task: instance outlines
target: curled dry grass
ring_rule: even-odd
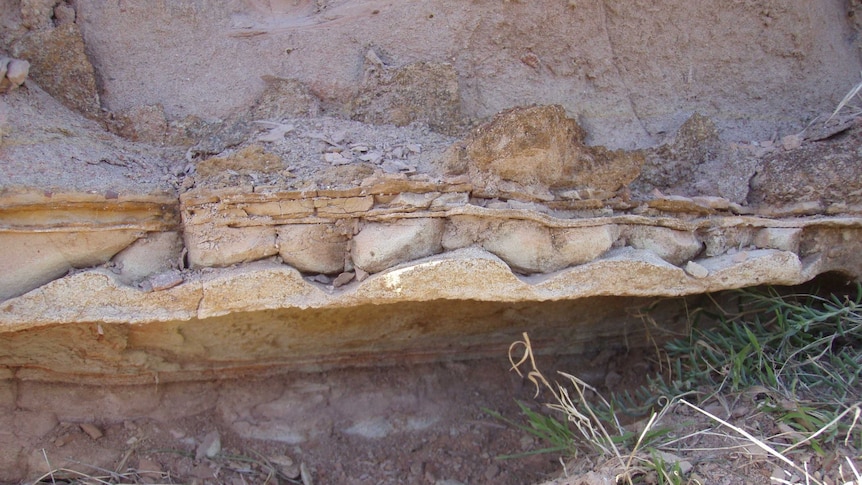
[[[691,471],[692,464],[676,454],[681,450],[694,451],[691,444],[706,435],[719,436],[732,444],[729,448],[706,450],[717,454],[755,450],[774,467],[771,483],[801,483],[821,485],[862,485],[858,464],[862,459],[862,291],[862,285],[857,285],[855,296],[782,295],[771,289],[764,292],[742,291],[737,308],[729,312],[716,303],[708,312],[719,323],[706,329],[694,326],[690,337],[668,343],[660,360],[672,364],[664,377],[657,377],[635,395],[613,396],[609,401],[578,377],[559,371],[561,383],[551,383],[536,366],[529,335],[511,345],[509,353],[512,369],[535,385],[537,397],[540,391],[550,392],[554,399],[546,404],[548,416],[520,405],[529,423],[519,428],[555,445],[542,451],[562,452],[571,457],[590,452],[606,477],[619,484],[650,483],[671,484],[702,483]],[[754,416],[767,418],[779,432],[771,436],[720,417],[713,408],[731,408],[744,399],[756,404],[745,421],[755,422]],[[697,416],[705,428],[677,436],[680,430],[666,427],[669,413]],[[647,411],[650,416],[637,434],[622,427],[616,413]],[[812,459],[833,464],[828,472],[810,470]]]

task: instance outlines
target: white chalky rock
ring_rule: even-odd
[[[276,230],[274,226],[256,227],[214,227],[207,224],[196,226],[187,226],[184,233],[186,246],[188,250],[188,258],[190,267],[223,267],[238,263],[258,260],[279,253],[276,244]]]
[[[29,73],[30,65],[28,61],[5,57],[0,57],[0,94],[13,90],[23,84]]]
[[[625,233],[629,245],[637,249],[649,250],[670,263],[678,266],[694,258],[703,249],[703,245],[692,232],[680,231],[668,228],[649,226],[632,226]]]
[[[0,234],[0,247],[3,255],[0,259],[0,300],[25,293],[63,275],[73,268],[83,268],[104,263],[121,250],[129,245],[141,236],[141,232],[133,230],[113,230],[109,231],[82,232],[6,233]]]
[[[346,236],[335,229],[332,224],[292,224],[279,227],[277,231],[277,242],[279,254],[284,262],[303,272],[310,273],[333,274],[341,273],[344,268],[345,257],[348,251],[348,241]]]
[[[423,218],[421,219],[406,219],[387,224],[375,223],[368,223],[353,239],[353,244],[351,255],[355,266],[369,273],[375,273],[404,262],[432,255],[442,251],[441,241],[444,230],[444,223],[442,219],[436,218]]]
[[[26,79],[29,73],[30,64],[27,60],[14,59],[8,64],[6,78],[12,83],[13,87],[21,86]]]
[[[168,270],[177,265],[182,249],[182,240],[177,232],[161,232],[159,233],[150,233],[146,237],[139,239],[116,255],[112,260],[120,272],[119,281],[129,284]]]
[[[607,225],[591,227],[559,229],[548,228],[537,223],[525,221],[508,221],[501,224],[497,230],[487,236],[483,243],[484,248],[501,258],[515,270],[526,273],[544,273],[556,271],[572,265],[585,263],[598,257],[610,248],[619,235],[619,228],[615,225]]]
[[[764,228],[757,232],[754,241],[754,245],[759,248],[768,249],[776,249],[798,253],[802,234],[802,229],[798,228]]]
[[[691,276],[697,279],[702,279],[707,277],[710,273],[708,269],[701,265],[693,261],[689,261],[684,268],[685,272]]]

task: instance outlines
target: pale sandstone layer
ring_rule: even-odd
[[[193,1],[151,4],[0,0],[0,329],[0,364],[8,377],[81,381],[150,382],[335,365],[473,357],[501,351],[525,329],[569,352],[625,335],[642,344],[643,325],[627,311],[659,299],[758,285],[795,285],[832,271],[852,280],[862,278],[862,176],[859,161],[862,131],[854,116],[814,117],[833,108],[854,81],[860,62],[843,5],[767,2],[760,8],[738,4],[720,12],[707,3],[681,2],[661,13],[638,1],[626,6],[565,2],[434,3],[351,0],[324,2]],[[684,320],[668,309],[668,328]]]
[[[387,170],[372,163],[367,172],[350,169],[359,159],[322,172],[311,164],[286,167],[278,146],[252,137],[230,153],[197,162],[197,170],[174,180],[180,196],[158,185],[128,185],[98,193],[9,188],[0,200],[4,249],[0,321],[6,349],[1,363],[17,378],[136,383],[346,365],[472,357],[493,354],[525,328],[545,343],[555,338],[570,352],[626,335],[637,340],[645,328],[625,310],[648,305],[647,297],[680,297],[749,286],[800,284],[828,271],[859,279],[862,269],[858,249],[862,220],[852,195],[841,196],[841,205],[812,200],[780,205],[747,205],[716,196],[666,196],[656,191],[646,198],[634,199],[627,189],[653,154],[643,151],[625,152],[584,145],[581,129],[556,106],[507,110],[463,140],[428,146],[400,160],[409,170]],[[667,328],[683,324],[679,315],[668,309]],[[326,120],[326,127],[352,128],[337,120]],[[358,154],[375,150],[368,142]],[[548,136],[523,136],[531,130]]]

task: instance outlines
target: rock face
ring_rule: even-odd
[[[86,54],[83,38],[77,24],[69,23],[53,29],[32,31],[12,46],[13,55],[28,60],[31,65],[30,77],[43,88],[67,106],[93,118],[101,115],[99,97],[96,86],[95,71]]]
[[[567,118],[562,106],[539,106],[527,108],[515,108],[498,115],[490,122],[477,129],[466,145],[465,150],[469,161],[467,170],[474,185],[489,192],[504,191],[507,185],[518,187],[522,192],[533,191],[539,197],[551,189],[579,189],[592,192],[592,198],[608,198],[635,179],[644,160],[638,153],[620,151],[613,152],[600,147],[587,147],[584,143],[585,134],[575,121]]]
[[[5,57],[0,57],[0,94],[7,92],[22,85],[28,76],[30,65],[27,61]]]
[[[446,133],[455,134],[459,132],[462,119],[460,108],[461,98],[457,72],[451,64],[420,62],[411,64],[395,69],[388,67],[372,50],[366,56],[365,78],[363,85],[358,95],[351,103],[352,118],[362,121],[403,126],[417,121],[426,123],[430,128]]]
[[[636,332],[621,309],[659,297],[679,297],[761,284],[794,285],[833,271],[853,280],[862,277],[861,125],[850,113],[804,125],[797,118],[832,110],[861,64],[836,5],[800,6],[771,0],[755,9],[744,2],[721,9],[685,1],[660,7],[540,1],[467,5],[462,2],[340,2],[200,4],[195,2],[0,1],[0,48],[17,58],[0,57],[0,340],[0,378],[132,382],[183,380],[284,369],[473,357],[502,350],[526,327],[573,350]],[[667,26],[682,18],[677,38],[711,33],[710,49],[668,40]],[[774,82],[790,71],[800,86]],[[657,40],[646,50],[642,34]]]

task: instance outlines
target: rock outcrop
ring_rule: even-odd
[[[0,340],[18,351],[4,353],[0,362],[20,377],[35,379],[113,379],[119,382],[186,379],[278,367],[303,368],[438,355],[477,355],[514,337],[513,328],[495,322],[503,304],[526,309],[545,304],[610,298],[620,302],[649,297],[678,297],[762,284],[794,285],[831,271],[856,279],[862,276],[858,245],[862,232],[862,213],[854,203],[854,184],[824,184],[815,204],[800,212],[798,197],[786,197],[787,177],[770,172],[774,158],[766,157],[748,206],[716,195],[663,195],[681,187],[641,168],[660,153],[694,153],[723,146],[714,137],[690,135],[693,126],[710,126],[696,117],[684,126],[673,145],[650,153],[617,151],[585,145],[583,130],[556,105],[506,110],[462,140],[429,135],[408,126],[386,135],[407,137],[396,146],[375,139],[367,125],[329,118],[281,118],[224,153],[169,171],[168,186],[119,183],[149,166],[145,163],[108,164],[131,159],[126,155],[70,166],[72,172],[101,166],[117,187],[101,192],[56,192],[50,180],[10,179],[0,200],[0,241],[6,250],[0,274]],[[621,307],[597,301],[590,325],[524,321],[538,332],[551,331],[583,343],[634,330],[628,325],[611,330],[597,324]],[[93,150],[132,150],[134,145],[106,139]],[[13,140],[34,140],[38,133],[16,125]],[[27,162],[29,151],[9,151],[13,163]],[[775,154],[814,156],[815,149]],[[852,127],[845,144],[856,140],[858,128]]]

